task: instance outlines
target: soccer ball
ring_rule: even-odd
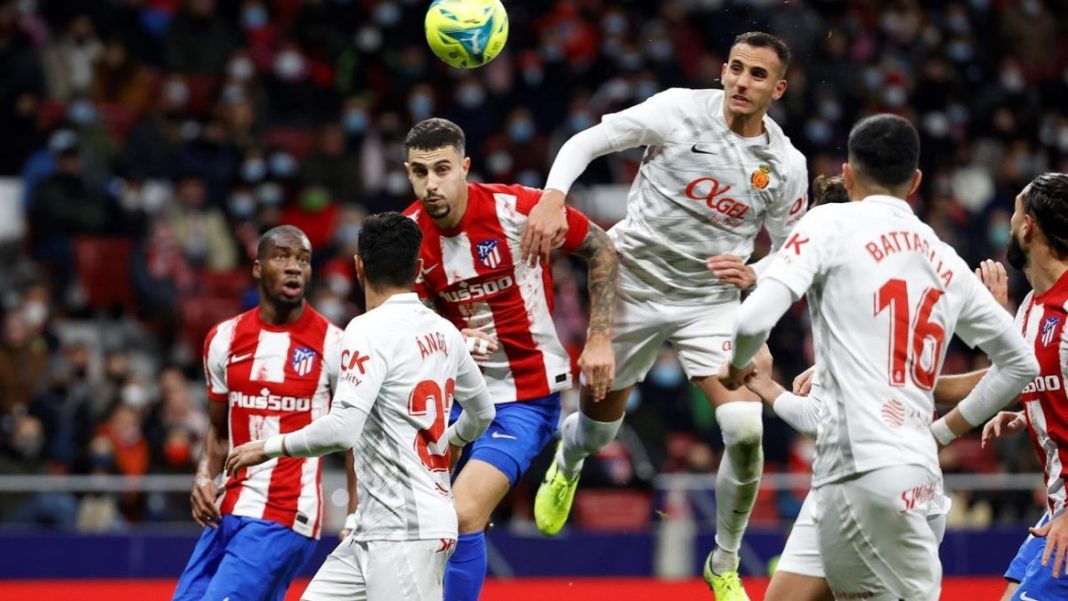
[[[509,27],[507,13],[500,0],[434,0],[427,11],[425,19],[425,32],[429,46],[436,56],[453,67],[470,69],[484,65],[496,57],[504,47],[507,40]]]

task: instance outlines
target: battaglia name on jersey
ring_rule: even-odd
[[[945,286],[949,286],[953,277],[953,272],[942,260],[937,254],[933,245],[919,234],[915,232],[903,231],[882,233],[878,239],[867,242],[864,247],[877,264],[887,257],[898,252],[916,252],[926,257],[932,265]]]
[[[231,406],[249,409],[261,409],[273,411],[287,411],[296,412],[309,411],[312,398],[276,395],[270,394],[265,388],[260,395],[249,395],[235,391],[229,392],[229,401]]]

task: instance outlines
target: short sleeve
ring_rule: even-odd
[[[808,190],[809,184],[807,167],[803,157],[794,156],[788,164],[783,190],[779,197],[768,207],[765,226],[772,240],[772,247],[776,249],[780,247],[795,226],[806,213],[808,202]]]
[[[763,276],[780,282],[789,288],[795,299],[805,295],[817,277],[825,273],[828,268],[828,257],[834,257],[833,245],[834,241],[828,233],[834,230],[828,209],[834,207],[819,207],[806,215],[799,221],[783,245],[778,251]]]
[[[214,326],[205,339],[203,353],[203,361],[206,379],[207,395],[212,402],[225,402],[229,392],[226,373],[227,356],[232,336],[232,326],[227,322]]]
[[[377,344],[373,344],[365,325],[354,320],[345,331],[342,341],[342,348],[340,356],[340,374],[333,402],[342,407],[354,407],[369,413],[384,382],[388,369],[388,349],[384,348],[381,341]]]
[[[678,126],[680,120],[676,118],[680,104],[684,101],[688,90],[673,88],[654,95],[643,102],[618,112],[607,114],[602,117],[602,125],[609,141],[615,151],[642,146],[663,144],[673,129]]]
[[[343,331],[339,328],[333,325],[329,325],[327,331],[324,342],[323,351],[323,365],[327,375],[329,385],[331,390],[337,390],[337,382],[340,371],[340,357],[343,335]]]

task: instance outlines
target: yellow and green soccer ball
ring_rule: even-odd
[[[425,32],[429,46],[436,56],[453,67],[469,69],[484,65],[497,56],[505,46],[509,29],[507,13],[500,0],[434,0],[427,11],[425,19]]]

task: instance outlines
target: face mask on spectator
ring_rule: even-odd
[[[284,198],[282,189],[277,183],[271,182],[266,182],[258,187],[256,192],[259,202],[266,206],[278,206],[283,202]]]
[[[825,119],[831,122],[837,122],[841,116],[842,110],[840,105],[835,99],[825,99],[819,103],[819,114]]]
[[[80,126],[84,126],[94,123],[97,117],[97,112],[95,107],[89,100],[78,100],[73,102],[68,106],[67,117],[74,123]]]
[[[1008,223],[1004,222],[999,222],[991,225],[987,230],[988,240],[994,248],[1003,248],[1007,245],[1011,235],[1011,229]]]
[[[284,178],[288,178],[296,174],[298,165],[294,157],[287,152],[280,151],[273,153],[270,157],[270,171],[275,177]]]
[[[172,104],[178,106],[183,106],[187,103],[189,96],[189,91],[187,85],[182,81],[178,79],[174,79],[167,82],[164,89],[164,95],[167,101]]]
[[[470,109],[478,108],[484,101],[485,95],[481,87],[475,84],[467,84],[460,87],[458,90],[456,99],[459,104],[465,108]]]
[[[23,317],[27,325],[32,328],[36,328],[42,325],[48,317],[49,309],[46,303],[38,301],[33,301],[23,305]]]
[[[659,38],[648,44],[647,51],[650,57],[659,62],[667,61],[673,57],[674,51],[673,46],[670,40]]]
[[[394,2],[382,2],[374,9],[374,17],[377,22],[385,26],[391,26],[397,24],[400,20],[402,16],[400,8]]]
[[[229,198],[228,207],[231,215],[239,219],[248,219],[254,214],[256,206],[256,201],[252,194],[248,192],[236,192]]]
[[[907,93],[903,86],[897,85],[892,85],[885,88],[883,92],[883,101],[890,107],[900,107],[904,105],[907,100]]]
[[[1018,92],[1022,91],[1026,84],[1023,76],[1019,68],[1014,65],[1010,65],[1002,69],[1000,76],[1000,82],[1003,88],[1010,92]]]
[[[245,82],[252,78],[255,73],[255,64],[248,56],[240,56],[231,61],[228,70],[229,76],[233,79],[239,82]]]
[[[400,171],[392,171],[385,177],[385,187],[388,193],[394,196],[404,196],[410,193],[409,189],[410,183],[405,173]]]
[[[642,102],[656,94],[658,87],[657,83],[655,81],[643,80],[634,87],[633,94],[633,100],[638,103]]]
[[[360,50],[370,53],[377,51],[381,47],[382,39],[381,31],[374,27],[369,25],[361,28],[356,32],[355,39],[355,43]]]
[[[540,67],[530,67],[532,68],[527,68],[522,71],[522,77],[526,84],[530,86],[538,86],[544,81],[544,73]]]
[[[267,173],[267,166],[264,160],[257,158],[249,158],[242,164],[241,171],[242,178],[247,182],[257,182],[263,180]]]
[[[345,322],[346,315],[346,311],[343,303],[334,297],[327,297],[318,299],[315,305],[316,310],[323,315],[330,321],[335,324],[341,324]]]
[[[529,119],[524,118],[515,120],[509,125],[508,134],[511,140],[517,143],[526,143],[533,139],[535,132],[535,127],[533,121]]]
[[[408,102],[408,108],[413,120],[417,122],[428,118],[432,115],[434,108],[434,104],[433,99],[429,94],[419,93],[411,96]]]
[[[679,386],[683,380],[683,373],[677,362],[668,360],[662,360],[653,365],[649,373],[648,378],[652,384],[662,388],[673,388]]]
[[[618,60],[620,67],[625,70],[632,71],[638,70],[642,67],[643,61],[640,53],[632,50],[628,50],[621,54]]]
[[[602,19],[601,24],[603,30],[606,34],[617,35],[624,33],[627,28],[627,20],[622,14],[613,12]]]
[[[486,160],[487,169],[493,174],[499,176],[506,173],[511,170],[513,163],[511,155],[504,151],[498,151],[489,155]]]
[[[343,126],[346,132],[351,135],[355,135],[364,133],[367,127],[368,119],[366,111],[359,109],[351,109],[345,112],[343,120]]]
[[[129,383],[122,388],[120,395],[121,401],[125,404],[137,409],[144,407],[149,402],[148,394],[144,387],[135,383]]]
[[[805,126],[806,135],[813,143],[820,144],[824,144],[828,142],[832,134],[832,131],[827,122],[819,118],[813,118],[808,120]]]
[[[360,231],[360,225],[355,223],[347,223],[340,226],[339,227],[335,235],[335,239],[340,246],[345,246],[355,244],[357,243]]]
[[[590,127],[593,123],[592,117],[585,111],[578,111],[571,114],[568,121],[571,131],[576,132],[584,130]]]
[[[541,187],[544,181],[542,174],[534,169],[528,169],[519,173],[516,177],[517,183],[524,186],[532,188],[537,188]]]
[[[327,286],[331,292],[341,298],[346,296],[352,291],[352,282],[347,278],[339,274],[333,273],[327,276],[326,281]]]
[[[242,24],[248,30],[258,30],[265,26],[269,20],[268,12],[264,6],[257,4],[246,7],[242,14]]]
[[[288,50],[280,53],[276,58],[274,62],[274,66],[275,72],[279,78],[288,81],[295,81],[303,78],[306,71],[306,66],[304,57],[298,52],[293,50]]]

